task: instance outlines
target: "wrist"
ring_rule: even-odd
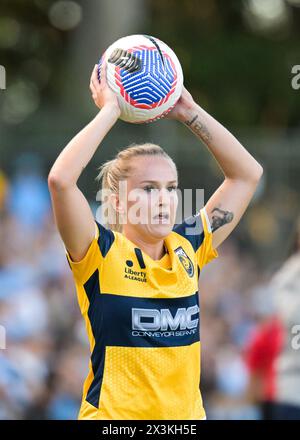
[[[178,116],[178,118],[182,123],[186,123],[186,121],[190,121],[195,115],[199,109],[199,106],[193,101],[194,102],[189,102],[182,106],[182,107]]]
[[[109,114],[116,119],[117,119],[120,117],[121,111],[119,106],[118,103],[107,103],[109,104],[105,104],[100,111],[100,112],[104,112]]]

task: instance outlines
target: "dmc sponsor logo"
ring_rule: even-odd
[[[152,309],[132,308],[132,336],[153,336],[157,337],[166,336],[183,336],[187,334],[193,334],[198,330],[199,316],[199,309],[198,304],[187,308],[178,308],[174,317],[169,309]]]

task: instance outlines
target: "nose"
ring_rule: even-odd
[[[159,205],[162,206],[165,204],[166,205],[168,205],[170,200],[170,192],[165,188],[161,188],[159,192]]]

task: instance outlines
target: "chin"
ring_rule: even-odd
[[[157,237],[162,238],[167,236],[171,231],[172,233],[173,225],[167,224],[158,224],[156,225],[152,225],[151,228],[151,233]]]

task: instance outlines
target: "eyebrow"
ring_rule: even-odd
[[[142,183],[156,183],[154,184],[160,183],[160,182],[153,180],[147,180],[139,182]],[[177,183],[177,180],[171,180],[173,181],[169,181],[166,183]]]

